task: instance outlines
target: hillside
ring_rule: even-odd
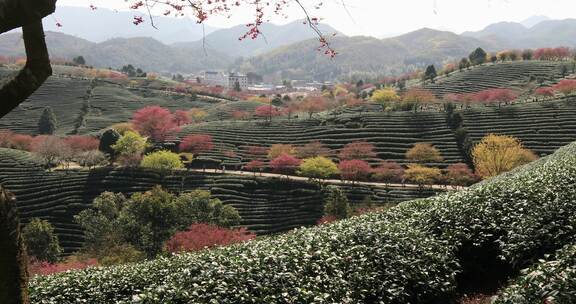
[[[530,92],[539,85],[537,81],[541,80],[543,85],[548,85],[556,83],[562,79],[562,67],[566,66],[570,72],[571,67],[570,63],[555,61],[518,61],[514,62],[509,62],[476,66],[468,70],[452,72],[449,76],[440,78],[434,83],[428,83],[423,86],[432,92],[439,98],[451,93],[459,94],[464,93],[475,93],[486,89],[501,88],[507,88],[512,89],[521,93],[526,93]]]
[[[61,33],[47,31],[46,36],[47,45],[51,57],[68,60],[81,55],[86,59],[87,64],[99,67],[106,67],[118,68],[130,63],[147,71],[162,72],[188,72],[201,71],[207,69],[225,69],[232,61],[229,57],[209,48],[177,49],[164,44],[152,38],[115,38],[99,43],[95,43],[79,38]],[[0,53],[4,56],[14,56],[19,57],[25,55],[24,48],[20,33],[10,33],[0,35]]]
[[[128,11],[111,10],[101,7],[95,10],[90,9],[87,4],[83,7],[58,6],[56,13],[53,15],[55,19],[51,18],[46,18],[43,22],[45,30],[62,33],[95,42],[103,42],[110,39],[121,38],[150,37],[163,43],[168,44],[179,42],[186,42],[199,40],[203,37],[204,33],[208,34],[217,29],[207,25],[202,26],[198,24],[193,20],[188,18],[179,18],[159,16],[154,16],[154,23],[158,29],[152,28],[149,16],[143,15],[144,23],[138,26],[133,25],[134,12]],[[62,24],[61,28],[56,25],[55,18]]]
[[[259,234],[268,234],[287,231],[294,228],[315,224],[323,214],[324,194],[317,184],[280,179],[243,176],[206,174],[180,171],[166,177],[153,171],[138,169],[131,170],[127,169],[102,168],[89,171],[45,172],[29,153],[10,149],[0,149],[0,182],[18,197],[18,206],[21,218],[26,222],[33,217],[47,218],[54,226],[63,246],[68,253],[77,250],[82,246],[83,233],[73,219],[73,215],[91,206],[93,199],[105,191],[121,192],[127,194],[149,190],[156,185],[160,185],[172,192],[190,191],[196,189],[210,190],[215,197],[235,207],[242,217],[241,225]],[[375,204],[382,205],[433,195],[435,191],[404,188],[384,188],[352,185],[344,187],[353,205],[359,205],[369,195]]]
[[[263,54],[277,48],[305,40],[317,38],[317,34],[304,24],[302,20],[298,20],[284,25],[277,25],[269,23],[263,23],[260,27],[262,35],[255,39],[246,39],[241,41],[237,38],[244,36],[249,28],[244,25],[240,25],[230,28],[217,30],[207,35],[204,39],[192,42],[174,44],[175,47],[182,49],[197,49],[205,46],[211,49],[216,50],[230,57],[250,57]],[[318,29],[328,36],[336,33],[342,35],[335,29],[325,24],[319,24]]]
[[[146,84],[147,80],[138,88],[130,88],[116,82],[101,80],[86,80],[53,76],[44,83],[37,91],[18,107],[0,120],[0,129],[10,129],[16,132],[28,134],[36,134],[38,120],[44,108],[48,106],[54,110],[58,123],[56,133],[60,135],[80,133],[84,134],[97,132],[115,123],[129,121],[135,111],[149,105],[158,105],[173,110],[187,110],[194,107],[205,108],[213,107],[213,101],[207,101],[200,97],[194,99],[190,96],[178,95],[166,95],[162,90],[153,88],[155,83]]]
[[[576,143],[561,149],[553,155],[477,185],[467,190],[440,195],[432,198],[402,204],[388,211],[369,214],[319,227],[298,230],[291,233],[218,249],[157,259],[149,262],[112,267],[92,268],[50,276],[39,276],[30,283],[32,303],[56,301],[70,303],[83,299],[97,303],[141,300],[145,302],[206,303],[215,299],[223,303],[266,302],[293,303],[452,303],[459,295],[485,291],[494,291],[525,267],[567,245],[573,244],[576,231],[575,205],[576,201]],[[507,303],[544,303],[549,295],[537,292],[532,301]],[[557,291],[569,304],[576,299],[573,292]],[[552,271],[550,277],[575,282]],[[532,273],[533,278],[542,273]]]
[[[504,22],[491,25],[480,31],[476,32],[466,32],[461,35],[471,37],[483,40],[495,42],[505,48],[525,48],[556,47],[560,46],[575,47],[576,43],[573,38],[576,33],[576,19],[554,20],[548,20],[540,19],[539,22],[530,27],[524,25],[519,23],[509,22]],[[532,25],[532,21],[526,25]]]
[[[480,41],[474,38],[462,37],[452,33],[428,29],[422,29],[417,31],[393,38],[379,39],[368,37],[337,37],[332,39],[333,47],[340,54],[334,59],[327,58],[322,52],[315,51],[318,45],[307,41],[280,48],[263,55],[248,59],[248,64],[244,64],[246,69],[253,69],[259,73],[267,75],[273,75],[278,79],[290,78],[295,79],[307,79],[330,80],[357,75],[367,76],[388,75],[396,75],[421,68],[433,63],[438,65],[446,60],[467,56],[471,50],[479,46],[489,50],[497,50],[496,46],[491,43]]]

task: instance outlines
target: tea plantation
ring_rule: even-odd
[[[0,181],[17,196],[19,209],[24,222],[33,217],[41,217],[49,220],[55,227],[63,247],[68,252],[80,249],[83,239],[83,234],[79,227],[73,220],[73,216],[91,205],[94,198],[105,191],[129,193],[149,190],[155,185],[160,185],[173,192],[180,192],[198,189],[210,190],[214,196],[238,209],[242,219],[241,225],[259,234],[268,234],[286,231],[297,227],[314,225],[323,214],[324,194],[316,184],[266,178],[257,178],[250,176],[214,175],[181,171],[169,176],[163,176],[155,172],[137,169],[124,171],[110,168],[105,168],[89,171],[49,172],[44,171],[27,152],[0,148]],[[349,186],[345,188],[353,204],[360,204],[366,197],[370,197],[375,204],[381,205],[434,195],[435,191],[404,188],[384,188],[361,186]]]
[[[248,162],[247,146],[269,146],[276,143],[302,145],[317,140],[331,149],[336,150],[353,141],[367,141],[375,146],[378,159],[372,159],[371,163],[376,164],[382,159],[394,160],[404,164],[404,153],[417,142],[430,142],[440,150],[444,158],[449,162],[461,162],[462,158],[456,144],[452,130],[447,126],[444,113],[420,113],[394,112],[389,114],[377,113],[370,113],[362,115],[349,115],[323,120],[273,121],[272,125],[260,125],[256,126],[254,122],[241,122],[233,123],[211,122],[200,125],[187,127],[182,131],[181,136],[192,133],[202,133],[212,135],[217,147],[207,157],[223,160],[230,164],[239,164]],[[237,157],[231,158],[223,153],[232,150]]]
[[[29,285],[32,303],[126,303],[130,302],[145,303],[450,303],[459,293],[472,291],[485,283],[501,282],[544,256],[576,241],[576,142],[544,158],[503,175],[476,185],[464,191],[448,193],[431,198],[404,203],[386,212],[374,213],[318,227],[301,229],[284,235],[260,239],[243,244],[198,253],[161,258],[148,262],[108,268],[96,268],[35,278]],[[559,303],[574,303],[576,298],[572,292]],[[545,295],[539,294],[541,300],[524,303],[544,303]],[[559,259],[573,257],[569,251]]]
[[[457,146],[453,130],[449,128],[446,119],[446,113],[438,112],[392,112],[388,113],[368,112],[361,114],[350,114],[313,120],[273,121],[271,125],[264,125],[251,122],[211,122],[187,127],[181,132],[181,136],[193,133],[212,135],[216,145],[214,150],[202,156],[220,161],[227,165],[242,165],[249,161],[247,146],[268,146],[275,143],[299,145],[318,140],[331,149],[336,150],[353,141],[367,141],[376,146],[377,158],[370,161],[374,165],[381,159],[393,160],[403,164],[407,162],[404,157],[405,152],[417,142],[429,142],[438,148],[447,163],[462,162],[464,158]],[[476,106],[462,111],[463,125],[467,130],[473,142],[479,142],[481,138],[490,133],[504,134],[518,137],[526,147],[541,155],[547,155],[564,145],[576,140],[576,98],[570,97],[544,102],[532,102],[499,107],[493,106]]]
[[[524,89],[531,82],[536,83],[539,79],[547,83],[554,83],[562,78],[562,66],[566,64],[569,68],[569,63],[554,61],[537,61],[519,61],[491,64],[486,64],[474,67],[470,70],[452,72],[450,76],[439,79],[436,83],[425,85],[425,88],[431,91],[440,98],[446,94],[453,93],[459,94],[464,93],[472,93],[494,88],[501,88]]]
[[[554,101],[536,102],[512,105],[500,108],[494,107],[477,107],[463,112],[464,123],[473,141],[477,142],[488,133],[494,133],[514,136],[520,139],[524,145],[540,155],[550,154],[558,148],[576,140],[576,97],[570,97]]]

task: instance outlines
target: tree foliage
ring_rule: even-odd
[[[385,106],[393,102],[397,102],[401,99],[400,97],[394,88],[390,87],[385,87],[387,88],[380,89],[373,92],[371,99],[371,101],[382,105],[382,108],[385,109]]]
[[[479,47],[480,48],[475,49],[469,56],[470,63],[473,65],[477,65],[485,63],[487,59],[487,54],[483,49]]]
[[[413,147],[406,152],[405,158],[409,160],[422,163],[431,162],[442,162],[443,158],[441,155],[440,151],[436,148],[430,143],[416,143]]]
[[[177,169],[183,168],[184,166],[178,154],[168,151],[164,150],[153,152],[144,156],[141,162],[141,167],[153,169],[160,171],[165,172]]]
[[[273,144],[268,151],[268,159],[272,160],[277,158],[283,154],[289,155],[292,156],[296,155],[298,151],[297,150],[293,145],[289,144]]]
[[[281,155],[275,158],[270,161],[270,166],[275,172],[287,174],[294,172],[298,167],[302,161],[296,157],[285,153],[282,153]]]
[[[214,147],[213,141],[211,135],[203,134],[192,134],[183,138],[179,146],[179,150],[182,152],[187,152],[195,154],[199,154],[211,151]]]
[[[240,221],[240,217],[237,211],[232,206],[224,205],[220,200],[212,198],[210,192],[199,190],[177,196],[166,191],[158,186],[149,191],[141,193],[134,193],[128,198],[121,194],[106,192],[96,198],[91,209],[84,210],[74,218],[86,232],[85,251],[94,252],[99,256],[107,256],[106,250],[126,244],[130,245],[146,253],[147,257],[153,257],[161,251],[164,243],[177,231],[185,229],[194,223],[206,223],[226,227],[238,225]]]
[[[420,186],[426,185],[430,185],[436,182],[441,180],[442,176],[442,173],[440,169],[431,167],[427,167],[422,165],[416,164],[409,164],[407,169],[405,170],[404,175],[405,179],[416,184]]]
[[[136,130],[141,134],[150,138],[155,141],[163,141],[176,130],[177,124],[172,113],[167,109],[157,106],[148,106],[137,111],[133,114],[132,123]]]
[[[116,154],[123,156],[128,156],[141,155],[148,146],[146,139],[138,134],[134,132],[129,131],[122,135],[118,140],[112,147]]]
[[[480,143],[475,146],[472,152],[473,159],[477,174],[484,178],[492,177],[511,170],[514,168],[532,161],[538,157],[532,152],[524,148],[518,139],[511,136],[490,134],[482,139]]]
[[[366,178],[370,174],[371,170],[371,166],[365,161],[357,159],[353,159],[351,160],[344,160],[339,163],[338,168],[343,179],[349,180],[356,181]]]
[[[174,234],[165,244],[165,250],[170,253],[191,252],[198,251],[210,248],[223,246],[248,241],[256,238],[255,234],[246,230],[246,228],[225,228],[209,224],[200,223],[198,224],[193,224],[185,231],[181,231]]]
[[[348,199],[343,191],[339,188],[335,186],[329,186],[327,190],[327,196],[325,201],[324,210],[325,215],[334,217],[337,219],[344,219],[349,217],[353,215]]]
[[[52,263],[56,262],[60,257],[63,251],[59,244],[58,236],[54,232],[54,228],[52,224],[46,220],[44,220],[37,218],[33,218],[29,223],[25,225],[22,231],[22,235],[25,243],[28,255],[32,256],[41,261]]]
[[[384,161],[377,167],[372,171],[373,177],[377,180],[387,183],[399,182],[402,181],[404,173],[404,169],[401,165],[396,162],[392,161]]]
[[[358,142],[353,142],[346,145],[340,150],[339,155],[339,159],[341,160],[364,159],[373,158],[377,156],[374,145],[365,141],[356,141]]]
[[[317,178],[322,179],[327,178],[338,173],[338,167],[334,162],[327,158],[320,156],[316,156],[316,157],[304,159],[302,163],[300,164],[298,173],[304,176],[312,178]]]
[[[56,116],[51,107],[45,107],[42,113],[38,122],[38,134],[41,134],[50,135],[54,134],[57,128],[58,122]]]

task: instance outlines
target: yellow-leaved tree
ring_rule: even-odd
[[[371,99],[372,102],[377,103],[382,105],[383,112],[385,110],[386,106],[387,105],[393,102],[396,102],[400,100],[400,96],[397,93],[395,89],[390,87],[385,87],[387,88],[380,89],[373,92]]]
[[[475,146],[472,153],[474,163],[477,175],[486,178],[492,177],[511,170],[519,166],[531,162],[539,157],[531,151],[523,147],[520,141],[515,137],[504,135],[489,134],[482,139],[480,143]]]

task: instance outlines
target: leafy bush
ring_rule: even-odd
[[[320,156],[311,158],[305,159],[300,165],[298,173],[304,176],[312,178],[327,178],[338,173],[338,169],[336,164],[328,158]]]
[[[483,262],[492,258],[502,262],[499,266],[520,269],[567,244],[575,242],[576,230],[576,144],[572,144],[545,158],[459,192],[452,192],[433,198],[404,203],[385,212],[371,213],[314,228],[299,229],[287,234],[223,248],[159,259],[145,263],[93,269],[36,278],[30,284],[32,303],[72,303],[80,301],[99,303],[141,301],[147,303],[204,303],[212,301],[224,303],[445,303],[453,300],[461,279],[469,275],[471,270],[490,265]],[[487,271],[498,273],[503,269],[486,267]]]
[[[542,260],[534,266],[522,271],[522,275],[513,282],[512,284],[502,291],[495,302],[495,304],[520,304],[543,303],[556,303],[563,304],[576,303],[576,245],[569,245],[560,250],[553,256],[547,256],[547,260]]]
[[[339,219],[344,219],[350,217],[352,214],[352,210],[349,203],[348,199],[343,191],[337,187],[333,186],[329,186],[326,201],[324,207],[326,217],[327,216],[331,216],[338,220]]]
[[[166,242],[165,247],[166,251],[173,253],[198,251],[209,248],[228,245],[242,242],[254,239],[256,236],[255,234],[247,231],[246,228],[242,228],[234,229],[224,228],[214,225],[200,223],[191,225],[186,231],[177,232]]]
[[[168,151],[158,151],[148,154],[142,159],[141,164],[142,167],[149,168],[165,172],[168,171],[183,168],[184,166],[178,154]]]
[[[106,192],[95,199],[93,208],[82,211],[75,218],[85,231],[86,235],[85,250],[93,255],[110,260],[121,260],[125,257],[135,258],[139,255],[120,246],[129,244],[146,253],[149,257],[153,257],[160,252],[164,243],[177,231],[186,229],[191,223],[208,223],[226,227],[238,225],[240,221],[240,216],[235,208],[223,204],[220,200],[211,198],[210,192],[199,190],[177,196],[170,193],[159,187],[156,187],[150,191],[142,193],[134,193],[128,200],[124,195]],[[119,251],[118,255],[109,253],[114,250]]]
[[[53,263],[58,260],[62,252],[57,236],[54,232],[54,228],[50,222],[38,218],[34,218],[22,229],[22,234],[28,255],[34,257],[38,260],[44,262]]]

